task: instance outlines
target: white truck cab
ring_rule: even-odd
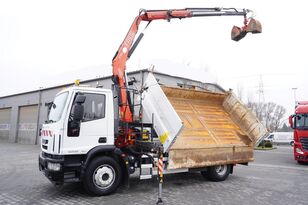
[[[80,181],[83,171],[81,165],[84,165],[92,149],[99,147],[102,152],[115,151],[114,142],[114,115],[113,94],[111,90],[98,88],[94,88],[74,86],[63,90],[57,94],[51,106],[46,123],[42,126],[41,133],[41,153],[39,157],[39,167],[51,181],[60,184],[64,182],[76,181]],[[82,115],[77,113],[82,109]]]
[[[61,91],[55,98],[49,113],[47,123],[43,125],[41,132],[41,147],[44,152],[50,154],[59,155],[86,154],[89,150],[98,145],[114,145],[114,122],[113,118],[114,114],[113,103],[113,95],[111,90],[94,88],[72,87]],[[79,125],[74,124],[73,119],[73,108],[78,95],[86,96],[84,104],[83,102],[84,111],[84,115]]]

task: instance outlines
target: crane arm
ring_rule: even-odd
[[[112,61],[113,73],[113,81],[119,89],[119,104],[120,120],[126,122],[132,122],[133,118],[132,113],[130,106],[129,94],[127,90],[128,84],[125,73],[126,67],[126,62],[129,58],[135,49],[142,38],[143,37],[143,33],[135,40],[136,35],[138,31],[139,26],[142,21],[150,22],[154,20],[165,20],[169,21],[175,18],[179,19],[186,18],[194,17],[215,16],[244,16],[244,24],[245,24],[242,28],[238,27],[233,27],[232,34],[232,39],[237,41],[245,36],[247,32],[257,33],[261,31],[261,27],[260,23],[255,20],[253,22],[254,24],[249,27],[248,28],[249,24],[245,16],[252,11],[246,9],[224,8],[187,8],[185,9],[159,10],[141,10],[138,16],[134,20],[127,34],[116,53]],[[255,24],[258,24],[258,29]]]

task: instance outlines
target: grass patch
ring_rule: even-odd
[[[277,149],[277,147],[275,146],[271,147],[255,147],[254,150],[270,150]]]

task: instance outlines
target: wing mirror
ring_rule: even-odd
[[[248,32],[249,34],[249,32],[254,34],[258,33],[262,33],[262,26],[260,22],[252,18],[250,18],[249,22],[242,27],[242,28],[235,26],[234,25],[231,31],[231,39],[235,41],[238,41],[245,37]]]
[[[84,106],[82,105],[85,101],[86,100],[86,96],[84,95],[79,95],[81,94],[77,95],[76,99],[75,99],[72,112],[72,116],[74,121],[81,121],[83,119],[84,111]]]
[[[290,117],[289,115],[289,123],[291,128],[294,129],[294,119],[295,115],[291,115]]]
[[[72,116],[74,121],[81,121],[83,118],[84,113],[84,109],[83,105],[79,104],[75,104],[73,108]]]
[[[85,102],[86,96],[84,95],[78,94],[75,100],[75,103],[78,104],[83,104]]]

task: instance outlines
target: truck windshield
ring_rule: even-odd
[[[65,92],[61,94],[56,96],[53,103],[52,103],[48,117],[48,123],[51,123],[59,121],[61,117],[66,101],[67,100],[68,92]]]
[[[296,129],[304,130],[308,130],[308,115],[306,114],[299,114],[297,115],[296,116]]]

